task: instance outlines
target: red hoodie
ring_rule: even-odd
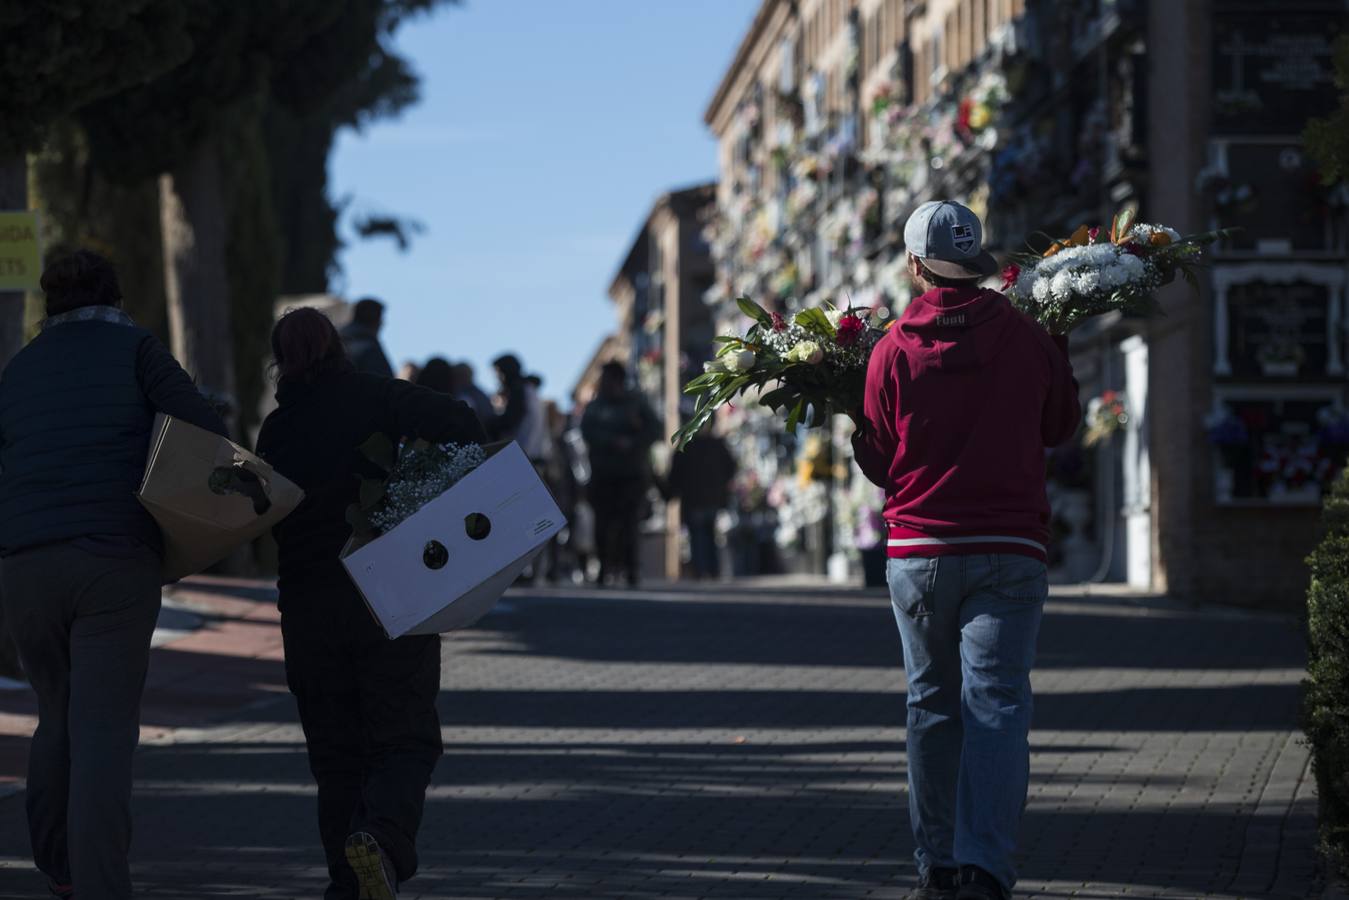
[[[868,478],[887,492],[884,516],[890,528],[889,557],[924,557],[957,554],[1015,553],[1046,560],[1050,511],[1045,488],[1045,448],[1059,445],[1075,435],[1081,416],[1077,385],[1067,356],[1066,338],[1054,338],[997,292],[974,287],[939,288],[917,298],[874,349],[867,372],[863,426],[854,437],[855,458]]]

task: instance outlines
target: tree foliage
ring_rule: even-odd
[[[30,187],[34,206],[41,210],[42,243],[49,257],[75,247],[89,248],[115,261],[127,311],[138,323],[168,341],[158,187],[153,180],[127,186],[109,182],[92,167],[83,131],[69,116],[48,126],[42,150],[30,156]],[[41,318],[40,309],[35,309],[33,319]]]
[[[1339,37],[1335,45],[1336,84],[1342,91],[1338,108],[1324,118],[1314,119],[1308,123],[1304,136],[1308,151],[1320,166],[1324,183],[1328,185],[1349,181],[1349,35]]]
[[[186,12],[191,53],[185,62],[158,77],[92,103],[81,112],[96,159],[109,178],[134,182],[171,170],[201,142],[212,136],[214,127],[237,105],[254,100],[277,78],[299,78],[316,37],[342,19],[347,7],[367,0],[337,3],[326,0],[177,0]]]
[[[1325,537],[1307,561],[1312,575],[1307,601],[1309,657],[1304,706],[1304,726],[1310,747],[1320,806],[1319,825],[1323,850],[1342,876],[1349,875],[1349,468],[1339,476],[1324,504],[1323,517]]]
[[[281,283],[282,291],[291,294],[325,292],[337,270],[337,256],[342,246],[337,223],[350,198],[335,198],[330,195],[326,163],[339,130],[349,127],[359,131],[378,120],[396,117],[419,99],[419,79],[409,62],[394,51],[389,38],[403,22],[459,0],[381,0],[366,4],[365,14],[346,17],[342,35],[329,35],[329,39],[350,48],[365,48],[363,55],[354,51],[345,61],[357,64],[346,80],[322,102],[294,95],[289,87],[279,85],[276,94],[280,101],[267,114],[267,139],[272,158],[274,191],[285,250]],[[420,226],[394,216],[368,217],[358,224],[357,233],[363,237],[391,237],[403,247]]]
[[[193,50],[185,4],[175,0],[0,0],[0,33],[4,38],[5,51],[0,56],[0,82],[6,86],[0,98],[0,157],[39,147],[47,125],[100,97],[151,78],[184,62]]]

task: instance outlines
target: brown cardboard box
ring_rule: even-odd
[[[304,497],[303,492],[257,457],[224,438],[174,418],[161,415],[155,421],[145,475],[137,497],[160,525],[165,547],[163,574],[166,583],[200,572],[227,557],[236,548],[260,536],[295,509]]]

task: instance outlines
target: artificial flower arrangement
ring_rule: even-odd
[[[353,537],[363,543],[388,532],[445,492],[486,460],[485,450],[478,444],[435,444],[422,440],[405,441],[396,444],[383,434],[375,434],[360,449],[363,455],[384,474],[382,478],[362,479],[358,502],[347,509],[347,519],[353,530]]]
[[[1084,445],[1089,447],[1099,445],[1127,425],[1129,418],[1127,399],[1123,392],[1108,389],[1100,395],[1091,399],[1088,404],[1085,417],[1086,429],[1083,439]]]
[[[753,324],[744,336],[718,336],[719,351],[704,373],[687,384],[684,391],[698,398],[690,421],[672,437],[679,450],[726,404],[753,391],[763,405],[786,415],[787,430],[794,434],[799,424],[822,425],[834,413],[852,414],[861,404],[869,355],[889,325],[882,312],[828,307],[807,308],[789,319],[742,296],[736,303]],[[1223,231],[1184,236],[1167,226],[1138,223],[1128,209],[1115,217],[1108,235],[1084,224],[1072,236],[1054,241],[1043,253],[1020,255],[1004,271],[1003,289],[1013,304],[1054,334],[1065,334],[1091,317],[1116,310],[1145,315],[1160,311],[1152,292],[1181,275],[1197,291],[1197,271],[1204,248],[1227,233]]]
[[[1003,289],[1013,304],[1056,334],[1065,334],[1090,317],[1117,310],[1134,315],[1150,315],[1160,311],[1153,292],[1181,276],[1197,291],[1196,271],[1204,249],[1228,232],[1220,231],[1183,236],[1168,226],[1136,223],[1134,211],[1126,210],[1117,214],[1107,236],[1100,227],[1081,226],[1069,237],[1054,241],[1042,254],[1017,254],[1004,272]]]

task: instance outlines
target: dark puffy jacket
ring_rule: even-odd
[[[667,482],[670,495],[681,500],[681,512],[725,509],[729,504],[731,483],[737,471],[737,465],[724,440],[711,435],[699,434],[692,439],[683,451],[673,454]]]
[[[597,396],[586,407],[582,417],[581,430],[587,446],[593,481],[645,479],[649,477],[648,451],[651,444],[660,439],[661,426],[643,397],[636,392],[626,391],[618,396]]]
[[[160,551],[163,542],[157,525],[135,497],[144,473],[154,416],[159,411],[224,436],[226,428],[168,351],[152,334],[125,321],[76,321],[48,328],[14,357],[0,378],[0,553],[8,554],[46,544],[92,536],[130,537]]]
[[[393,439],[412,436],[440,443],[481,443],[487,438],[474,412],[465,404],[443,394],[402,381],[348,371],[329,374],[312,383],[284,378],[277,390],[278,407],[264,422],[258,438],[258,454],[279,472],[302,488],[306,495],[300,506],[274,529],[279,551],[279,585],[283,609],[295,594],[355,590],[341,565],[339,554],[352,533],[345,512],[358,499],[360,478],[379,475],[359,449],[373,434],[382,433]]]

